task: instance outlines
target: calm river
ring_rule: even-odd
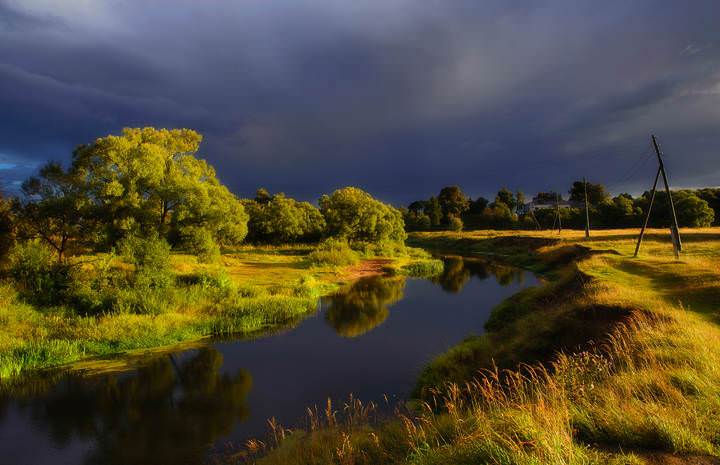
[[[133,371],[90,376],[64,375],[29,381],[8,394],[0,394],[0,464],[34,465],[95,464],[202,464],[208,452],[226,444],[264,435],[268,419],[274,417],[282,424],[289,427],[301,420],[308,406],[346,400],[351,393],[364,402],[384,403],[383,396],[407,398],[424,364],[472,333],[480,334],[492,308],[505,298],[525,287],[540,283],[532,273],[476,259],[447,258],[444,275],[431,280],[390,277],[362,279],[338,295],[323,299],[321,311],[284,332],[250,340],[214,341],[201,348],[150,358]]]

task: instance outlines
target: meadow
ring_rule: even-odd
[[[416,400],[388,415],[379,415],[374,405],[366,405],[352,398],[344,405],[308,410],[308,424],[291,430],[272,423],[269,437],[254,441],[219,460],[223,463],[344,464],[453,464],[476,463],[517,464],[715,464],[720,456],[720,311],[720,232],[716,229],[681,230],[684,248],[679,261],[674,260],[668,230],[649,230],[638,258],[632,258],[636,236],[633,230],[594,231],[588,240],[582,231],[544,232],[500,232],[496,231],[413,233],[407,241],[412,245],[473,256],[490,256],[507,263],[522,266],[545,275],[547,283],[512,296],[495,309],[484,334],[470,337],[429,364],[418,381]]]
[[[251,337],[292,327],[304,317],[317,311],[319,299],[335,291],[344,284],[368,272],[358,272],[364,263],[381,260],[382,266],[369,272],[416,275],[436,272],[441,263],[422,251],[393,245],[380,248],[373,246],[352,250],[345,244],[316,245],[240,246],[223,252],[216,263],[201,263],[195,255],[171,252],[167,269],[146,271],[119,255],[103,253],[73,256],[63,265],[61,297],[22,291],[17,279],[6,276],[0,283],[0,381],[14,380],[22,372],[61,366],[65,369],[94,371],[117,367],[152,350],[173,351],[177,344],[195,342],[213,336]],[[35,262],[30,273],[34,284],[55,291],[59,285],[48,285],[49,274],[38,273]],[[33,247],[23,252],[32,258]]]

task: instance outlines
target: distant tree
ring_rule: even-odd
[[[461,232],[463,228],[463,223],[461,219],[455,216],[450,216],[449,222],[448,226],[451,231],[457,232]]]
[[[711,226],[715,218],[715,213],[712,208],[708,205],[708,202],[702,199],[693,193],[680,196],[676,204],[676,210],[678,222],[680,226],[698,228]]]
[[[442,210],[439,202],[437,197],[431,196],[426,203],[424,208],[424,212],[429,218],[432,226],[439,226],[442,219]]]
[[[619,195],[611,200],[605,200],[596,205],[596,210],[593,209],[593,219],[598,220],[601,226],[612,228],[634,226],[640,224],[642,214],[642,210],[634,205],[632,200],[623,195]]]
[[[479,197],[473,200],[469,200],[469,207],[466,213],[471,214],[481,214],[487,206],[489,202],[487,198]]]
[[[491,228],[512,228],[517,224],[518,218],[506,204],[502,202],[493,202],[483,211],[482,220],[484,227]]]
[[[256,202],[260,204],[265,204],[271,201],[271,197],[267,190],[263,188],[258,188],[256,192],[255,201]]]
[[[700,198],[691,190],[680,190],[671,192],[675,208],[678,223],[680,227],[703,227],[710,226],[714,220],[715,216],[707,201]],[[649,222],[651,227],[668,227],[672,222],[672,217],[666,192],[659,189],[656,193]],[[647,190],[643,195],[634,201],[634,205],[642,210],[644,216],[647,212],[651,193]]]
[[[204,160],[195,158],[202,136],[189,129],[166,130],[148,127],[140,129],[125,128],[121,136],[109,136],[97,139],[93,144],[78,147],[73,154],[73,168],[82,176],[100,222],[105,228],[104,235],[111,245],[119,238],[131,233],[146,234],[154,230],[175,243],[182,242],[192,236],[198,228],[206,228],[217,242],[230,245],[240,243],[247,233],[247,216],[241,203],[217,179],[213,168]]]
[[[447,186],[440,190],[438,197],[438,201],[440,205],[443,216],[443,222],[448,223],[450,216],[460,217],[469,208],[467,199],[458,186]]]
[[[498,192],[495,199],[495,204],[501,203],[505,205],[512,211],[516,210],[517,203],[514,197],[513,193],[503,186]]]
[[[710,208],[714,210],[714,218],[713,225],[720,225],[720,188],[704,188],[696,191],[696,195],[703,200],[707,202]]]
[[[425,210],[427,203],[427,201],[419,200],[420,201],[415,201],[411,203],[408,207],[408,211],[416,214],[420,212]]]
[[[324,195],[320,200],[320,210],[324,217],[327,225],[326,236],[344,238],[350,241],[367,241],[372,242],[395,241],[403,241],[406,237],[402,215],[398,210],[374,199],[367,193],[354,187],[346,187],[346,188],[334,191],[330,196]]]
[[[522,190],[518,189],[516,192],[516,198],[515,196],[516,202],[516,207],[515,209],[516,213],[520,210],[525,203],[526,201],[524,193]]]
[[[604,185],[600,184],[594,184],[587,182],[587,190],[588,200],[591,205],[597,205],[609,198],[609,195],[606,191]],[[585,186],[583,181],[575,181],[569,192],[571,201],[585,202]]]
[[[431,228],[431,222],[430,217],[421,211],[411,211],[405,208],[399,208],[400,212],[402,213],[405,224],[406,231],[412,231],[427,230]]]
[[[16,202],[14,208],[17,215],[22,218],[20,225],[20,235],[29,238],[40,238],[55,250],[61,262],[64,258],[69,241],[79,239],[83,236],[83,229],[86,224],[84,220],[89,206],[89,200],[83,184],[83,180],[74,169],[66,170],[58,163],[50,162],[40,169],[38,176],[29,178],[22,184],[21,189],[25,200]]]
[[[553,190],[547,192],[539,192],[533,197],[533,201],[551,203],[556,201],[563,201],[563,196]]]

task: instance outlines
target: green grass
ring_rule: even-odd
[[[72,369],[73,362],[95,360],[94,365],[99,367],[106,356],[118,354],[132,356],[142,350],[163,347],[216,335],[250,336],[294,326],[305,316],[317,311],[319,298],[335,291],[347,281],[345,268],[334,264],[313,263],[307,258],[315,249],[311,246],[288,245],[276,247],[246,247],[225,251],[219,265],[200,264],[193,255],[172,254],[170,258],[173,284],[166,287],[133,288],[125,276],[131,276],[132,268],[116,257],[98,256],[73,258],[83,263],[73,284],[73,299],[61,305],[37,305],[20,293],[10,278],[0,282],[0,383],[27,371],[65,365]],[[95,267],[94,262],[107,263],[111,264],[102,270]],[[407,254],[400,263],[412,263],[415,259]],[[74,306],[74,302],[82,303],[83,312]]]
[[[496,233],[491,231],[462,233],[423,233],[410,236],[411,243],[471,255],[494,255],[509,263],[539,269],[550,281],[542,287],[528,289],[500,304],[488,323],[487,333],[469,339],[432,362],[420,380],[424,396],[413,411],[399,410],[383,422],[368,414],[366,422],[334,421],[318,428],[283,430],[282,437],[228,457],[226,463],[242,463],[260,458],[257,463],[420,464],[496,463],[501,464],[565,464],[718,463],[706,457],[720,457],[720,332],[717,293],[720,288],[720,232],[716,229],[682,231],[685,249],[679,261],[675,261],[666,231],[650,231],[639,258],[632,258],[635,236],[629,231],[598,231],[587,241],[582,232],[544,233]]]

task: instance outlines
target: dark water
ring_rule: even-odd
[[[268,417],[290,427],[303,417],[306,407],[326,403],[328,398],[345,401],[351,393],[364,401],[382,402],[384,395],[407,398],[423,365],[434,356],[459,343],[467,334],[480,334],[492,308],[503,299],[525,287],[539,283],[532,274],[479,260],[447,258],[445,274],[438,279],[372,278],[361,280],[345,291],[322,302],[322,310],[286,332],[252,340],[210,343],[202,348],[151,358],[134,371],[92,376],[57,375],[29,381],[8,393],[0,394],[0,464],[36,465],[87,464],[201,464],[209,451],[231,441],[241,441],[264,434]]]

